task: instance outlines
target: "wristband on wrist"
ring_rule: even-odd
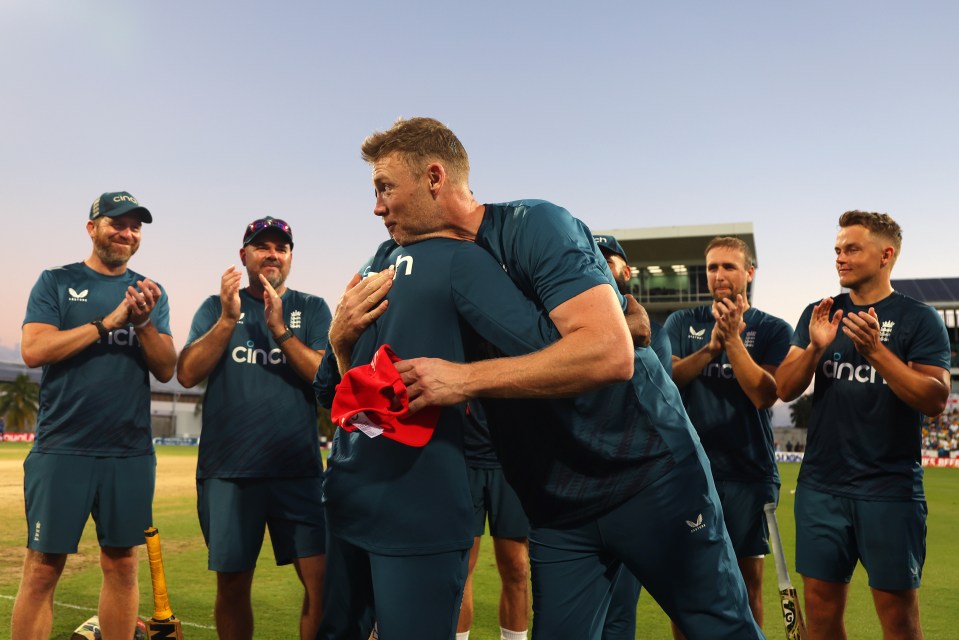
[[[135,329],[141,329],[151,322],[151,318],[148,316],[142,323],[133,325]]]
[[[98,317],[93,320],[89,323],[95,326],[98,332],[101,339],[107,337],[110,332],[103,324],[103,317]]]
[[[278,336],[273,339],[278,347],[294,336],[292,330],[287,326],[285,332]]]

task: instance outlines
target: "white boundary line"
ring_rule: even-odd
[[[63,608],[81,611],[88,613],[92,616],[96,614],[96,610],[91,610],[87,607],[62,602],[54,601],[54,605]],[[180,620],[181,625],[207,630],[211,630],[215,631],[215,626],[204,625],[196,623]],[[12,596],[0,594],[0,599],[8,600],[12,601],[15,600],[15,596]],[[149,615],[145,616],[139,616],[145,620],[149,619]]]

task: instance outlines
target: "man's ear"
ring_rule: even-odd
[[[893,260],[895,256],[895,248],[890,245],[888,245],[883,248],[882,252],[881,265],[884,266]]]
[[[246,265],[246,255],[245,250],[245,246],[241,248],[239,252],[241,264],[245,267]]]
[[[441,163],[433,162],[428,165],[426,169],[426,173],[429,183],[429,190],[435,195],[445,183],[447,179],[447,176],[445,168]]]

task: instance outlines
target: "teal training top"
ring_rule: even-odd
[[[321,474],[316,403],[310,382],[299,377],[274,341],[265,321],[263,301],[252,296],[244,289],[240,293],[242,315],[234,330],[223,356],[209,375],[203,401],[202,429],[197,469],[197,478],[252,478],[315,477]],[[281,297],[286,324],[298,339],[314,350],[326,349],[331,313],[325,301],[319,297],[288,289]],[[222,308],[219,295],[206,298],[195,314],[188,339],[187,346],[207,333],[220,317]]]
[[[544,400],[515,400],[483,399],[492,437],[507,478],[517,492],[533,525],[554,527],[575,524],[604,514],[668,472],[676,462],[694,453],[698,440],[676,388],[652,348],[635,349],[635,369],[632,381],[607,386],[575,397]],[[614,286],[611,274],[586,225],[561,208],[543,200],[524,200],[501,204],[488,204],[475,243],[490,252],[520,290],[545,312],[598,285]]]
[[[685,407],[700,436],[704,448],[709,458],[714,478],[738,482],[779,482],[771,423],[771,411],[757,409],[740,386],[725,350],[703,368],[699,373],[681,392]],[[785,321],[750,307],[742,318],[746,325],[742,338],[747,351],[758,365],[779,366],[789,349],[792,329]],[[694,308],[681,310],[671,313],[666,323],[674,355],[684,358],[702,349],[709,341],[715,323],[710,304]]]
[[[328,526],[333,533],[368,551],[388,555],[437,553],[472,547],[472,502],[463,451],[465,405],[444,408],[431,440],[422,448],[408,446],[381,436],[371,438],[359,431],[336,430],[324,483],[324,497]],[[389,344],[400,358],[433,357],[456,362],[465,362],[464,342],[487,341],[510,356],[530,352],[554,341],[559,335],[546,316],[520,294],[489,255],[471,243],[438,237],[399,248],[391,241],[384,243],[371,262],[374,272],[395,263],[396,276],[388,297],[390,309],[363,333],[353,349],[351,367],[369,363],[380,344]],[[330,351],[320,368],[314,385],[322,403],[329,405],[338,378]]]
[[[824,493],[868,500],[923,500],[921,453],[921,433],[922,415],[897,397],[882,378],[856,349],[840,328],[836,337],[817,364],[815,375],[815,387],[806,448],[798,482]],[[950,363],[950,346],[945,324],[933,307],[895,292],[878,303],[867,306],[855,306],[847,293],[835,296],[831,314],[843,309],[845,315],[874,308],[880,321],[880,341],[903,361],[949,369]],[[814,303],[806,308],[797,325],[792,341],[793,345],[805,349],[809,343],[809,323]]]
[[[149,371],[143,357],[134,327],[129,325],[115,330],[72,357],[42,367],[36,435],[33,450],[44,453],[123,457],[152,454]],[[117,276],[102,275],[81,262],[43,271],[31,292],[24,322],[50,324],[63,331],[75,328],[112,313],[124,298],[127,288],[143,280],[143,276],[131,270]],[[162,294],[151,314],[151,321],[160,333],[170,335],[168,297],[161,287]]]

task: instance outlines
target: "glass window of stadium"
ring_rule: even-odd
[[[707,285],[706,265],[672,265],[670,266],[653,266],[633,267],[632,276],[629,283],[630,291],[637,300],[642,303],[662,302],[667,303],[678,303],[684,306],[710,303],[712,298]],[[752,282],[747,287],[747,295],[751,294]]]

